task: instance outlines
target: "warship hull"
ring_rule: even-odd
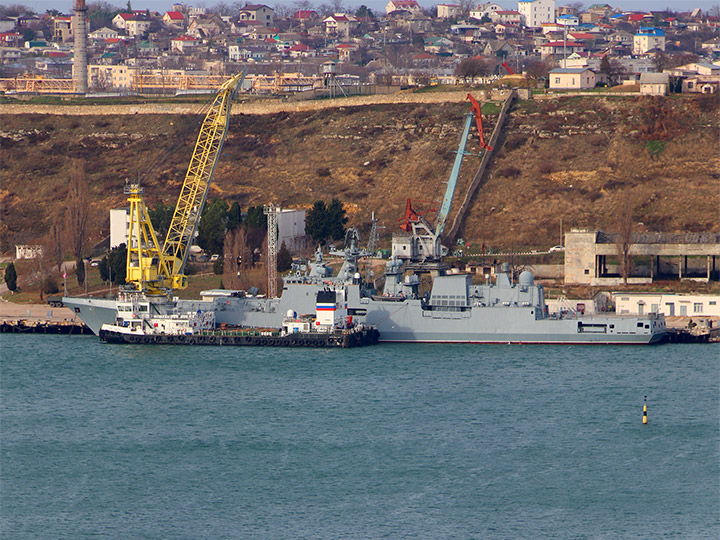
[[[661,342],[665,336],[664,319],[659,315],[631,316],[612,315],[594,316],[566,315],[562,317],[547,316],[542,305],[503,305],[509,302],[492,305],[465,305],[461,307],[432,306],[421,300],[412,298],[388,301],[361,296],[359,285],[345,285],[348,312],[355,322],[376,327],[380,342],[468,343],[509,344],[614,344],[643,345]],[[251,327],[279,328],[286,312],[291,309],[299,313],[313,313],[318,285],[296,284],[284,288],[282,297],[278,299],[247,297],[222,297],[199,301],[181,300],[167,304],[167,310],[178,309],[185,311],[213,311],[217,324]],[[94,333],[98,335],[103,324],[113,324],[116,318],[116,301],[111,299],[66,298],[62,302],[73,309]],[[160,314],[165,308],[160,302],[155,308]]]

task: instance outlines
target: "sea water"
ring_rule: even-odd
[[[719,427],[720,347],[709,345],[614,346],[386,345],[352,350],[106,345],[94,337],[1,335],[1,417],[0,536],[4,539],[452,539],[623,539],[642,538],[717,539],[720,535],[720,431]],[[648,425],[641,423],[644,395],[648,404]]]

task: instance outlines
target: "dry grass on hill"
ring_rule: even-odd
[[[515,104],[485,180],[471,206],[461,234],[470,240],[498,247],[549,246],[559,243],[560,227],[585,226],[612,230],[621,201],[632,198],[637,230],[684,231],[719,231],[717,209],[720,205],[718,144],[718,102],[712,98],[682,96],[659,101],[647,98],[567,97],[556,100]],[[234,115],[209,198],[218,197],[247,206],[273,202],[289,207],[308,207],[317,199],[340,198],[347,206],[351,224],[367,228],[372,210],[387,227],[382,232],[387,242],[404,210],[407,197],[414,199],[419,210],[439,206],[453,159],[466,106],[456,103],[424,104],[401,103],[265,115]],[[13,244],[39,241],[46,235],[53,216],[64,209],[71,158],[84,158],[94,214],[91,229],[95,241],[108,233],[108,209],[126,205],[121,191],[125,179],[142,177],[149,206],[160,200],[171,204],[177,197],[194,144],[198,119],[193,115],[85,116],[6,115],[0,133],[3,155],[0,165],[0,235],[4,252]],[[460,199],[480,160],[475,156],[467,156],[455,200]],[[478,140],[474,136],[467,151],[478,153]],[[487,131],[492,130],[496,116],[484,118]]]

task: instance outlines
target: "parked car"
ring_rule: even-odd
[[[565,251],[565,250],[564,246],[557,245],[552,247],[548,250],[551,253],[556,252],[560,252]]]
[[[218,260],[219,259],[219,255],[218,254],[213,254],[210,258],[209,260],[210,262],[214,262]]]

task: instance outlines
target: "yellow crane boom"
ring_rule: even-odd
[[[130,204],[130,219],[128,239],[127,272],[126,281],[137,290],[153,294],[167,294],[168,290],[186,288],[186,277],[183,273],[189,252],[207,196],[208,190],[228,129],[232,101],[245,75],[244,71],[227,80],[219,90],[203,122],[164,244],[160,248],[142,196],[142,189],[136,184],[126,186]]]

